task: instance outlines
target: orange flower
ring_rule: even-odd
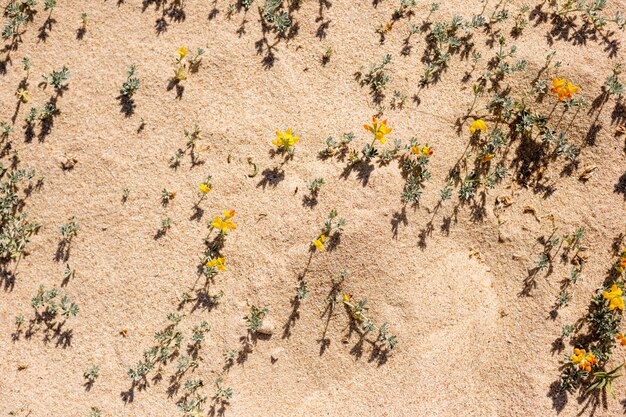
[[[623,292],[620,288],[618,288],[616,284],[613,284],[610,289],[612,291],[603,291],[603,297],[609,301],[609,310],[613,310],[617,308],[618,309],[624,311],[624,300],[622,296]]]
[[[574,93],[576,93],[581,89],[577,86],[575,86],[570,82],[568,82],[564,77],[563,79],[553,78],[552,83],[553,85],[551,89],[552,93],[557,95],[559,101],[563,101],[565,98],[570,99]]]
[[[381,144],[385,144],[386,140],[385,135],[391,132],[393,128],[387,127],[387,120],[383,120],[383,121],[379,123],[377,117],[372,117],[372,126],[365,124],[364,123],[363,128],[373,133],[375,137],[375,140],[380,140]]]
[[[626,346],[626,338],[620,333],[619,332],[616,336],[616,340],[619,341],[620,345],[622,346]]]
[[[420,148],[419,146],[411,146],[411,152],[414,154],[421,156],[432,156],[434,152],[433,149],[426,145],[424,145],[424,146]]]
[[[481,162],[484,163],[490,161],[494,156],[494,154],[490,153],[488,153],[484,155],[483,156],[481,159]]]
[[[597,365],[598,361],[593,353],[586,354],[586,351],[583,349],[579,349],[575,348],[573,357],[571,355],[571,361],[576,364],[578,364],[579,368],[586,371],[586,372],[590,372],[593,365]]]

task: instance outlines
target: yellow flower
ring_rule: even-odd
[[[15,94],[18,99],[23,103],[28,103],[29,99],[29,91],[23,88],[21,88],[17,90]]]
[[[477,119],[471,124],[470,128],[470,132],[473,134],[478,130],[484,131],[487,130],[487,126],[483,120],[481,119]]]
[[[271,142],[276,146],[288,149],[296,144],[300,139],[298,136],[293,136],[292,128],[288,128],[285,132],[276,131],[277,138]]]
[[[563,101],[565,98],[570,99],[574,93],[576,93],[581,89],[577,86],[575,86],[570,82],[568,82],[565,78],[561,79],[557,78],[553,78],[552,83],[553,85],[551,89],[552,93],[557,95],[559,101]]]
[[[226,269],[225,264],[224,266],[225,261],[225,257],[217,257],[219,258],[214,258],[207,262],[206,265],[209,269],[215,267],[219,270],[221,271],[225,271]]]
[[[387,120],[383,120],[380,124],[376,117],[372,117],[372,125],[363,124],[363,128],[373,133],[376,140],[380,140],[381,144],[385,144],[386,140],[385,135],[391,132],[393,128],[387,127]]]
[[[350,302],[352,298],[353,297],[349,294],[344,294],[342,300],[344,302]]]
[[[320,237],[313,242],[314,246],[319,250],[325,250],[324,243],[326,239],[326,237],[323,233]]]
[[[622,295],[622,290],[618,288],[616,284],[612,284],[610,292],[604,291],[602,292],[604,298],[610,300],[609,306],[609,310],[613,310],[616,308],[623,311],[624,309],[624,301]]]
[[[179,61],[180,61],[185,58],[187,53],[187,49],[185,46],[181,46],[181,48],[175,52],[179,55]]]
[[[200,191],[204,194],[206,194],[210,192],[211,191],[211,187],[207,184],[206,183],[202,183],[199,185]]]
[[[584,370],[587,372],[591,372],[592,365],[597,365],[598,361],[593,353],[586,354],[586,351],[583,349],[579,349],[575,348],[573,357],[571,355],[571,361],[576,364],[578,364],[579,368]]]
[[[230,210],[232,211],[224,211],[224,219],[227,220],[233,218],[235,214],[235,210]]]
[[[484,155],[483,156],[481,159],[482,164],[483,163],[487,162],[493,158],[494,156],[494,154],[490,153],[488,153]]]
[[[223,234],[227,233],[230,228],[230,230],[234,230],[236,229],[236,225],[229,218],[223,219],[218,216],[216,216],[214,220],[211,224],[211,226],[215,228],[220,230]]]

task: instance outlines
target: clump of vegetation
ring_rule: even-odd
[[[264,5],[261,10],[263,19],[275,29],[278,33],[283,34],[291,27],[292,23],[289,15],[286,11],[281,9],[282,4],[282,0],[266,0]]]
[[[0,170],[6,178],[4,181],[0,181],[0,255],[5,261],[11,259],[19,259],[25,251],[31,237],[38,232],[41,226],[40,224],[29,220],[28,212],[22,211],[24,203],[24,199],[20,194],[19,189],[19,185],[24,182],[29,181],[35,177],[35,170],[16,169],[12,171],[8,171],[1,165]]]

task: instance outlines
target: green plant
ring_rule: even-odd
[[[103,411],[100,409],[96,407],[92,407],[88,415],[88,417],[102,417],[103,415]]]
[[[60,307],[61,315],[68,319],[71,316],[75,317],[79,314],[79,309],[78,305],[71,301],[68,296],[63,296],[58,303],[58,299],[60,292],[54,287],[47,291],[43,285],[41,285],[38,290],[37,294],[31,300],[32,307],[36,310],[38,317],[42,317],[47,321],[54,319],[57,315]],[[42,307],[43,311],[39,311]]]
[[[231,387],[223,387],[223,379],[221,376],[215,379],[216,392],[215,390],[215,400],[219,402],[228,402],[232,397],[234,393]]]
[[[122,85],[120,92],[121,95],[130,99],[136,92],[139,88],[141,83],[140,79],[136,75],[136,67],[133,63],[129,68],[126,73],[127,77],[126,81]]]
[[[249,331],[254,332],[258,331],[261,327],[263,323],[263,320],[269,312],[268,307],[259,307],[252,305],[248,314],[245,319],[246,319],[246,323]]]
[[[100,371],[100,367],[96,365],[93,365],[87,369],[83,374],[84,378],[90,383],[94,382],[98,376]]]
[[[290,28],[292,23],[288,13],[280,8],[282,4],[282,0],[266,0],[264,5],[262,9],[262,15],[264,20],[272,25],[279,33],[283,33]]]
[[[70,77],[70,73],[69,69],[64,65],[61,70],[53,70],[48,76],[42,75],[42,80],[44,84],[51,84],[56,90],[60,90],[65,88],[67,84],[66,83]]]
[[[78,234],[79,228],[78,224],[77,224],[74,215],[68,219],[67,223],[65,223],[60,226],[60,230],[63,240],[69,244],[73,238]]]

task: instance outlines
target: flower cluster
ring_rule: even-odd
[[[576,93],[579,91],[579,87],[574,85],[570,82],[565,79],[553,78],[552,83],[551,93],[557,95],[559,101],[563,101],[565,99],[571,99],[574,93]]]
[[[301,138],[297,136],[294,136],[291,128],[288,128],[284,133],[277,130],[276,133],[277,138],[272,141],[273,144],[278,147],[280,152],[285,152],[292,156],[295,150],[295,145]]]
[[[374,136],[374,140],[378,140],[382,144],[386,144],[386,139],[385,135],[391,133],[392,129],[391,127],[387,127],[387,120],[384,120],[380,123],[376,117],[372,117],[372,125],[363,124],[364,129],[371,132]]]
[[[570,358],[573,363],[578,365],[579,369],[583,370],[587,372],[591,372],[593,366],[597,365],[598,361],[595,357],[593,353],[588,353],[583,349],[574,348],[574,354]]]
[[[235,230],[237,227],[232,220],[235,214],[235,209],[230,211],[224,211],[222,217],[216,216],[211,224],[211,229],[215,229],[219,230],[220,235],[226,235],[229,230]]]
[[[602,294],[605,299],[609,300],[609,310],[615,310],[616,308],[622,311],[624,310],[624,300],[622,296],[623,292],[616,284],[612,284],[610,291],[603,290]]]

